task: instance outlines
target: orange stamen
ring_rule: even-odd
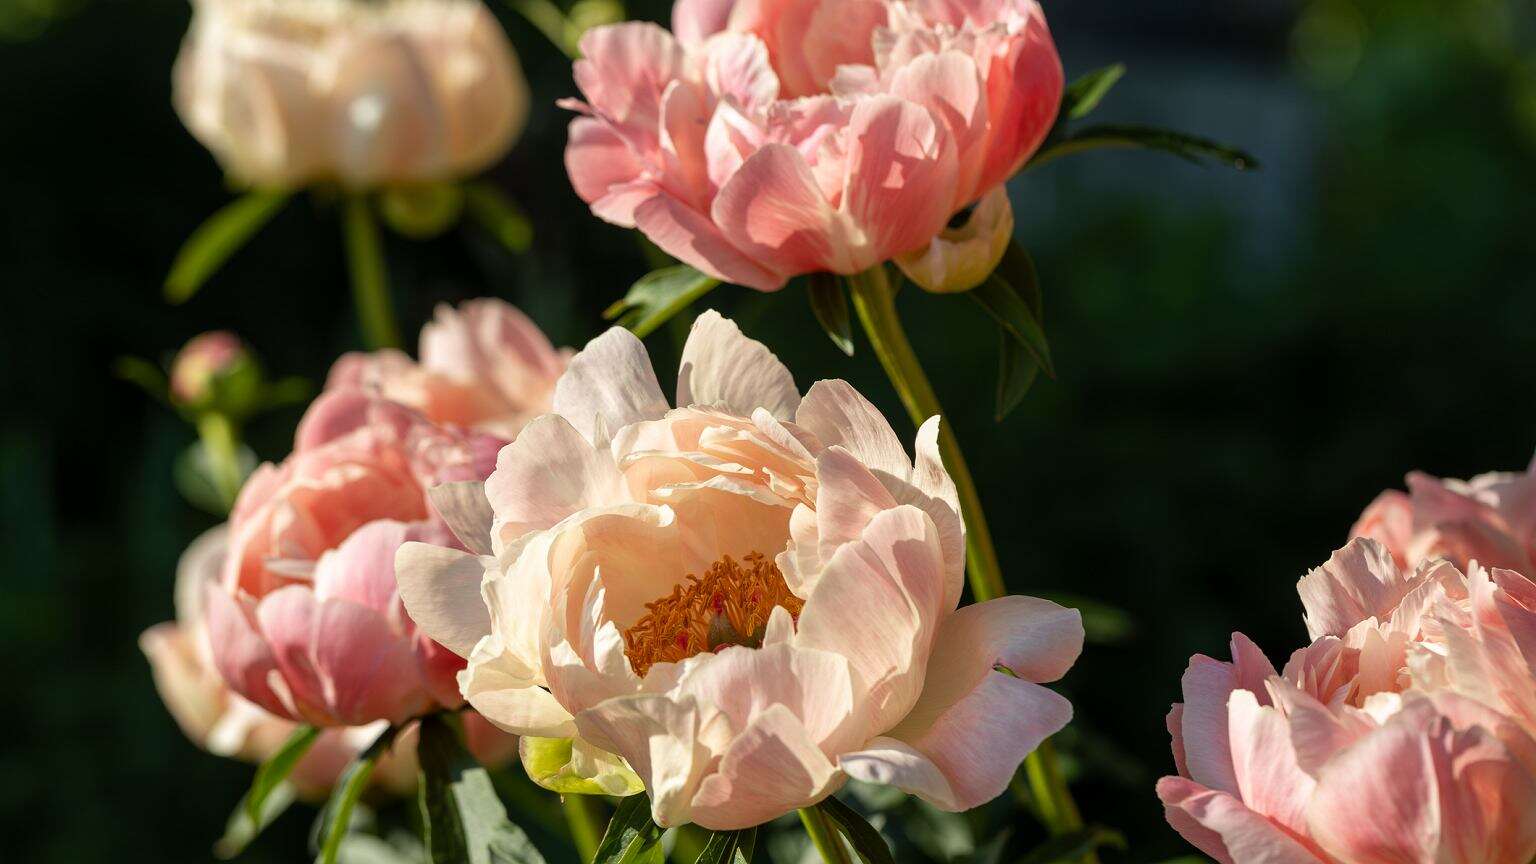
[[[677,662],[694,655],[729,645],[760,645],[772,608],[782,606],[797,619],[805,602],[790,592],[779,568],[759,552],[751,552],[739,563],[727,555],[710,566],[701,577],[691,574],[667,596],[646,604],[647,614],[624,632],[627,656],[636,674],[643,677],[656,662]]]

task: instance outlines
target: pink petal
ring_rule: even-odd
[[[204,610],[209,644],[213,647],[213,659],[221,674],[234,691],[275,715],[295,719],[284,700],[270,688],[269,681],[277,669],[277,663],[271,647],[256,626],[250,605],[233,597],[221,586],[209,585],[204,595]]]
[[[1229,731],[1235,772],[1242,800],[1251,809],[1296,832],[1305,832],[1305,808],[1315,786],[1314,780],[1299,768],[1286,717],[1272,706],[1260,706],[1252,691],[1235,689],[1229,699]]]
[[[908,476],[912,466],[902,443],[883,414],[847,382],[840,380],[816,381],[806,393],[794,417],[795,424],[815,435],[825,447],[840,446],[867,467],[901,478]]]
[[[710,719],[693,699],[681,701],[658,695],[638,695],[608,700],[582,713],[575,719],[582,736],[597,746],[624,757],[645,783],[652,805],[652,816],[659,826],[668,827],[689,822],[692,801],[713,754],[701,740],[702,725]]]
[[[852,269],[837,272],[858,272],[899,254],[921,248],[943,229],[954,209],[958,166],[954,145],[929,112],[915,104],[890,96],[876,96],[857,103],[847,128],[850,144],[841,209],[860,230],[862,241],[852,252]]]
[[[779,273],[789,275],[826,270],[851,274],[863,268],[850,263],[849,251],[834,221],[837,216],[822,194],[802,154],[788,144],[766,144],[746,159],[719,191],[712,205],[712,220],[727,237],[750,258]]]
[[[776,269],[778,262],[763,259],[749,251],[745,253],[733,243],[737,233],[727,234],[703,213],[666,194],[661,194],[644,202],[635,209],[635,224],[649,239],[671,255],[717,279],[763,291],[773,291],[782,287],[787,278]]]
[[[737,324],[708,309],[695,320],[684,347],[678,378],[677,403],[681,408],[694,405],[716,407],[741,416],[750,416],[755,409],[764,408],[776,418],[789,420],[800,403],[799,392],[789,371],[765,345],[744,336]]]
[[[589,117],[578,117],[570,122],[564,161],[572,184],[579,197],[597,210],[596,205],[616,188],[640,178],[645,170],[644,165],[635,156],[628,143],[605,121]],[[598,215],[605,220],[624,227],[634,227],[633,209],[648,196],[633,196],[626,205],[616,206],[610,201]]]
[[[678,0],[672,8],[671,29],[681,43],[690,47],[699,46],[707,38],[725,29],[733,8],[737,5],[737,0]]]
[[[694,801],[691,820],[709,830],[730,830],[754,826],[819,801],[831,793],[842,780],[842,776],[809,736],[797,718],[784,705],[771,705],[738,734],[726,751],[717,770],[703,779]]]
[[[975,61],[960,51],[948,50],[933,54],[922,54],[898,69],[891,81],[889,92],[930,109],[943,123],[956,148],[958,160],[957,196],[951,205],[957,208],[969,202],[979,190],[976,180],[984,166],[984,154],[981,150],[987,142],[988,118],[983,82]]]
[[[1386,618],[1411,586],[1385,547],[1373,540],[1358,538],[1337,551],[1320,567],[1313,569],[1298,582],[1297,589],[1306,610],[1305,618],[1310,637],[1315,639],[1325,635],[1343,636],[1350,628],[1370,617]]]
[[[1177,777],[1163,777],[1157,785],[1157,794],[1164,804],[1166,817],[1170,825],[1190,843],[1222,864],[1325,864],[1326,859],[1312,852],[1274,823],[1250,810],[1230,794],[1206,788],[1188,779]]]

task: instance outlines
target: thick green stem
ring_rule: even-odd
[[[243,478],[239,462],[239,436],[234,424],[226,414],[210,411],[198,416],[196,425],[204,451],[208,458],[211,476],[219,495],[227,508],[232,508],[241,486]]]
[[[912,420],[919,425],[934,415],[944,416],[942,407],[902,327],[895,302],[896,288],[883,264],[848,279],[854,309],[877,356]],[[966,528],[968,578],[974,601],[983,602],[1006,594],[1001,569],[975,485],[947,416],[940,431],[939,445],[943,462],[955,483]],[[1052,835],[1066,834],[1083,826],[1081,818],[1058,768],[1053,748],[1048,740],[1026,758],[1025,768],[1032,808]],[[1090,854],[1082,860],[1092,862],[1097,859]]]
[[[826,864],[852,864],[847,848],[844,844],[841,835],[822,812],[814,807],[808,807],[799,809],[798,814],[812,842]]]
[[[592,862],[597,851],[603,832],[602,819],[595,809],[599,805],[598,801],[590,796],[578,794],[562,795],[562,803],[574,845],[582,862]]]
[[[343,218],[343,230],[354,300],[365,342],[370,349],[402,347],[389,290],[381,236],[372,208],[364,194],[349,196],[345,204]]]
[[[932,416],[943,415],[943,409],[903,330],[895,304],[895,289],[882,264],[849,279],[854,308],[878,358],[914,423],[920,425]],[[950,423],[945,417],[939,436],[939,445],[943,461],[956,486],[966,529],[968,572],[973,599],[979,603],[1007,593],[999,563],[974,482]]]

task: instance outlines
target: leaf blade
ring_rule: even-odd
[[[331,795],[321,811],[318,822],[321,845],[316,860],[317,864],[335,864],[342,842],[348,831],[352,811],[366,787],[379,760],[389,748],[398,733],[398,727],[390,726],[350,763],[338,779]]]
[[[466,749],[457,731],[439,714],[421,718],[418,742],[418,761],[422,769],[418,800],[422,811],[426,847],[432,864],[545,864],[545,860],[522,829],[510,821],[488,773]]]
[[[277,214],[292,196],[292,192],[275,190],[255,190],[222,207],[195,229],[178,251],[164,284],[165,299],[172,304],[181,304],[192,298],[207,280]]]
[[[515,254],[523,254],[530,248],[533,240],[532,222],[522,209],[494,185],[484,181],[467,184],[463,187],[464,205],[470,216],[507,249]]]
[[[1213,161],[1240,170],[1252,170],[1260,167],[1259,160],[1244,150],[1195,135],[1138,124],[1099,124],[1061,137],[1041,148],[1029,161],[1028,167],[1034,167],[1072,153],[1105,148],[1135,148],[1159,150],[1197,164]]]
[[[856,811],[834,797],[828,797],[815,806],[828,817],[847,840],[864,864],[895,864],[894,858],[883,837]]]
[[[1055,377],[1048,343],[1041,324],[1021,292],[995,271],[982,285],[968,293],[1003,329],[1009,337],[1028,353],[1033,361],[1039,364],[1048,376]]]
[[[1018,864],[1057,864],[1061,862],[1072,862],[1101,847],[1109,847],[1123,850],[1127,848],[1126,840],[1120,832],[1101,825],[1090,825],[1083,828],[1051,838],[1033,850],[1021,860]]]
[[[637,336],[643,338],[719,285],[720,281],[709,276],[688,265],[677,265],[655,270],[643,276],[633,284],[625,296],[604,311],[603,317],[629,329]]]
[[[1080,119],[1092,112],[1103,98],[1124,75],[1127,69],[1123,63],[1116,63],[1085,74],[1070,84],[1065,91],[1063,99],[1062,114],[1071,119]]]
[[[258,767],[246,800],[246,813],[252,823],[260,824],[266,800],[273,790],[287,778],[318,738],[320,730],[314,726],[304,725],[296,729],[278,750]]]
[[[659,864],[664,860],[665,854],[660,843],[662,831],[651,818],[649,797],[643,792],[623,798],[610,820],[592,864]]]
[[[847,356],[852,357],[855,351],[852,336],[852,327],[847,299],[840,280],[831,273],[812,273],[807,280],[808,298],[813,314],[823,330],[837,348]]]

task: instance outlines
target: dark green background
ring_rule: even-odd
[[[1047,7],[1070,77],[1118,59],[1131,67],[1097,117],[1165,124],[1249,147],[1266,167],[1247,175],[1138,152],[1075,156],[1012,182],[1020,236],[1038,260],[1059,380],[1042,382],[1006,423],[991,422],[995,334],[968,300],[904,293],[901,307],[974,465],[1012,589],[1073,592],[1124,608],[1136,624],[1130,639],[1091,648],[1063,686],[1075,700],[1079,800],[1090,817],[1126,830],[1135,861],[1156,861],[1188,850],[1163,823],[1151,784],[1171,768],[1162,718],[1191,652],[1223,653],[1230,630],[1246,631],[1279,662],[1304,639],[1293,581],[1338,545],[1362,506],[1413,467],[1453,476],[1525,465],[1536,443],[1536,35],[1528,2],[1325,0],[1321,2],[1058,0]],[[175,0],[0,0],[0,278],[5,300],[0,438],[0,809],[8,861],[203,860],[250,769],[200,753],[181,736],[157,700],[134,639],[142,628],[169,617],[173,565],[180,549],[212,520],[184,504],[170,485],[171,463],[193,433],[108,371],[120,354],[159,358],[202,329],[231,327],[253,342],[272,371],[321,379],[331,358],[357,345],[334,211],[299,200],[186,307],[161,303],[158,286],[180,241],[229,195],[212,160],[183,131],[169,107],[169,69],[190,10]],[[390,240],[390,265],[405,328],[413,333],[437,302],[491,293],[519,303],[561,343],[578,345],[602,327],[598,313],[646,268],[634,236],[590,218],[559,169],[567,119],[551,102],[573,92],[568,63],[519,18],[502,14],[535,88],[529,132],[493,178],[537,217],[535,254],[514,258],[467,228],[425,245]],[[801,383],[844,376],[899,418],[893,395],[865,347],[849,362],[815,328],[799,284],[773,296],[725,288],[709,297],[788,361]],[[248,860],[301,859],[307,818],[291,814]],[[263,458],[283,456],[298,410],[268,416],[249,431]],[[671,332],[651,339],[659,364],[674,362]],[[1035,835],[1021,822],[1012,850],[1022,852]]]

